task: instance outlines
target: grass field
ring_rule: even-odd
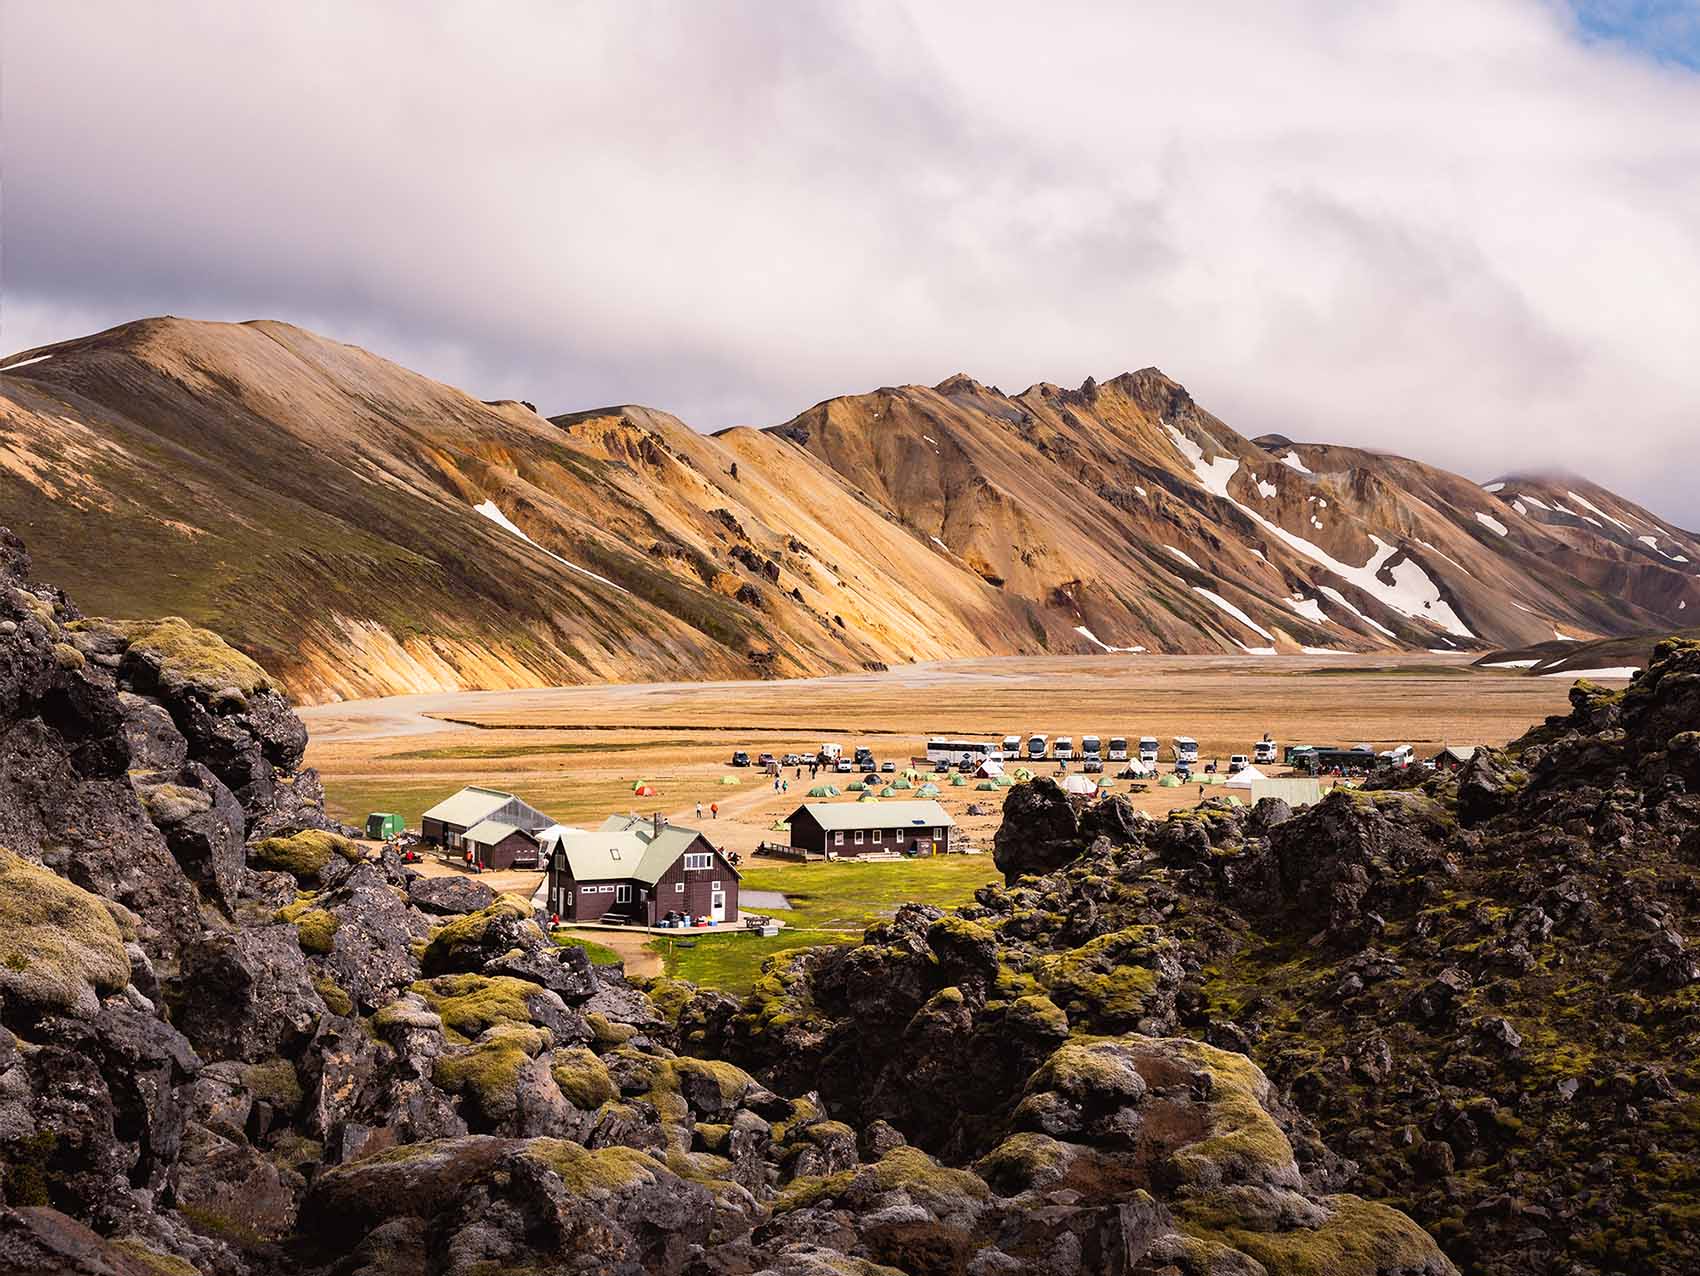
[[[553,936],[554,942],[561,946],[573,946],[585,950],[594,964],[600,965],[619,964],[622,960],[619,954],[605,946],[579,936],[557,934]]]
[[[976,888],[1000,877],[988,855],[972,855],[869,864],[815,863],[776,868],[752,868],[743,873],[742,888],[783,892],[792,904],[792,911],[775,913],[787,926],[777,937],[765,938],[732,934],[702,937],[688,950],[665,938],[651,945],[662,955],[668,974],[732,993],[746,992],[759,973],[763,960],[774,952],[811,945],[856,942],[871,923],[892,916],[902,904],[916,901],[949,909],[971,901]]]

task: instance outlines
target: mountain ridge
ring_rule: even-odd
[[[633,403],[542,416],[523,398],[483,401],[355,347],[274,320],[224,325],[162,316],[15,355],[0,365],[0,497],[47,569],[100,611],[119,616],[181,615],[224,631],[304,702],[394,693],[664,678],[804,676],[963,656],[1106,651],[1484,650],[1682,625],[1700,598],[1700,539],[1586,480],[1510,480],[1496,492],[1408,458],[1333,445],[1247,439],[1197,404],[1185,387],[1151,366],[1070,389],[1041,381],[1013,396],[966,375],[824,399],[782,424],[700,433],[673,415]]]

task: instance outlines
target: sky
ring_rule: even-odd
[[[284,319],[357,344],[488,398],[525,398],[550,413],[631,401],[669,410],[699,428],[779,423],[827,396],[966,373],[1010,391],[1158,365],[1237,430],[1400,451],[1485,481],[1513,468],[1571,468],[1692,527],[1700,524],[1700,356],[1700,0],[1278,0],[1120,4],[849,0],[461,4],[0,0],[0,349],[8,353],[148,315]]]

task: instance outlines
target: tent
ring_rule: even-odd
[[[647,787],[651,787],[650,782],[640,780],[632,782],[632,792],[637,793]]]
[[[866,791],[856,800],[859,802],[878,802],[880,799],[871,791]]]
[[[922,773],[916,769],[911,767],[903,770],[901,774],[903,778],[913,781],[922,778]]]
[[[740,784],[739,777],[728,774],[722,776],[719,783],[724,786],[736,786]]]
[[[1226,781],[1227,787],[1236,788],[1251,789],[1256,781],[1269,778],[1254,766],[1249,765],[1240,771],[1229,777]]]
[[[1062,785],[1065,792],[1071,795],[1091,795],[1097,792],[1096,782],[1083,774],[1070,774],[1063,780]]]
[[[976,772],[977,778],[996,778],[1004,774],[1003,766],[1001,760],[989,758],[981,763]]]
[[[879,790],[879,796],[888,798],[896,796],[896,790],[894,786],[889,785]]]
[[[1182,781],[1173,774],[1169,774],[1162,777],[1159,781],[1159,787],[1170,788],[1181,787]]]
[[[937,797],[940,792],[939,787],[935,784],[929,782],[921,785],[916,791],[918,796],[923,798],[932,797]]]
[[[996,792],[998,787],[996,783],[990,780],[983,780],[974,785],[975,791],[987,791]]]
[[[915,787],[910,780],[903,777],[898,777],[889,787],[895,790],[910,790]]]
[[[812,797],[830,797],[839,795],[839,790],[833,785],[817,785],[809,790],[807,796]],[[852,788],[860,787],[853,784]]]
[[[847,786],[847,790],[851,792],[861,793],[867,790],[868,786],[860,780],[850,782]]]
[[[998,775],[992,779],[992,783],[999,789],[1013,787],[1015,781],[1010,777],[1006,775]]]
[[[1024,782],[1033,780],[1035,777],[1035,773],[1027,767],[1018,767],[1013,773],[1014,778],[1018,781]]]
[[[956,773],[951,776],[950,783],[952,787],[960,787],[965,786],[968,782],[965,776],[960,773]]]
[[[634,796],[645,797],[652,797],[657,796],[657,790],[651,785],[646,784],[635,787],[633,791]]]
[[[1118,778],[1135,779],[1148,778],[1156,774],[1156,768],[1137,758],[1130,758],[1118,774]]]
[[[1112,792],[1114,787],[1113,783],[1108,777],[1100,778],[1097,788],[1101,792]]]

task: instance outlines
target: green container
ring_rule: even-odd
[[[404,824],[401,814],[387,812],[373,812],[368,815],[365,824],[365,835],[367,839],[387,841],[400,835],[404,832]]]

